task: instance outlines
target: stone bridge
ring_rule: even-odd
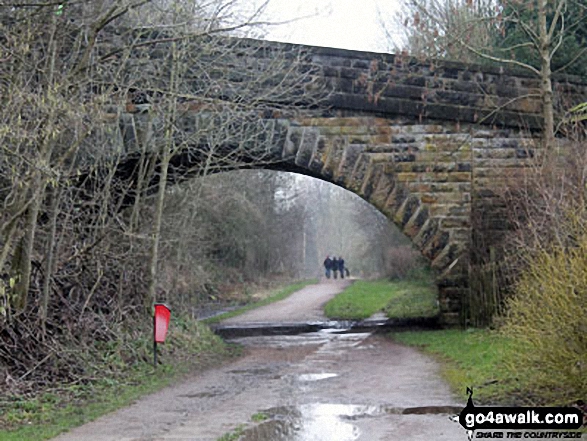
[[[541,104],[538,93],[539,80],[520,72],[507,72],[501,68],[476,66],[444,61],[428,62],[399,56],[323,48],[241,40],[239,48],[264,47],[253,55],[257,59],[270,58],[274,49],[294,54],[301,70],[328,89],[324,105],[301,111],[292,117],[278,114],[258,116],[250,124],[264,128],[257,131],[257,141],[262,138],[263,162],[254,166],[301,173],[329,181],[357,194],[375,206],[402,230],[429,261],[436,272],[441,308],[445,322],[458,322],[463,298],[469,291],[470,248],[498,243],[507,225],[496,191],[500,183],[519,173],[539,152],[537,140],[540,136]],[[141,134],[136,131],[146,114],[130,103],[122,117],[122,132],[126,146],[133,145]],[[205,158],[188,151],[177,151],[171,160],[170,179],[174,180]],[[565,77],[556,82],[555,91],[558,101],[571,94],[577,100],[586,95],[587,83]],[[185,114],[182,125],[188,130],[203,125],[213,112],[196,106]],[[120,175],[129,174],[139,160],[130,153],[120,168]],[[258,143],[239,149],[240,164],[247,162],[247,151],[258,149]],[[227,149],[236,148],[227,141]]]

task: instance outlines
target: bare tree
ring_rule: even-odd
[[[405,0],[403,16],[407,31],[407,50],[429,57],[441,57],[468,62],[475,61],[499,64],[528,71],[540,81],[539,95],[542,99],[543,135],[545,146],[553,147],[556,133],[555,110],[553,98],[553,60],[558,56],[564,41],[584,26],[584,15],[586,6],[582,0],[520,0],[512,2],[504,2],[492,0],[466,1],[454,0]],[[579,48],[562,69],[585,58],[587,54],[586,48]],[[521,49],[534,54],[530,57],[522,58],[516,57]],[[503,34],[517,32],[517,39],[504,40]]]
[[[161,233],[165,228],[165,201],[171,192],[169,183],[268,161],[273,147],[270,134],[279,129],[277,114],[296,114],[296,107],[319,102],[308,71],[299,69],[297,62],[304,54],[233,38],[259,25],[257,7],[244,14],[240,6],[233,1],[191,2],[130,0],[100,2],[5,2],[0,8],[0,178],[3,209],[0,213],[0,339],[0,364],[7,365],[17,379],[44,359],[43,366],[63,362],[78,367],[83,361],[70,350],[66,360],[53,360],[51,355],[61,344],[112,340],[124,320],[139,320],[154,300],[163,299],[168,288],[161,276]],[[83,375],[83,369],[59,369],[55,364],[49,375]],[[176,247],[187,247],[189,243],[174,242]],[[40,370],[26,377],[32,381]],[[15,333],[17,327],[28,332]]]

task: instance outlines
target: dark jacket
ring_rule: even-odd
[[[338,259],[338,270],[343,271],[344,269],[344,264],[345,262],[343,258],[342,257]]]
[[[324,266],[326,270],[331,270],[333,267],[333,261],[328,257],[327,257],[324,262]]]
[[[332,268],[330,268],[334,271],[338,271],[339,269],[339,264],[337,259],[335,258],[333,258],[332,261]]]

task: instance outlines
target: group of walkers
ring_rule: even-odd
[[[345,276],[345,271],[347,276],[349,275],[349,271],[345,266],[345,262],[342,256],[337,257],[333,256],[334,257],[327,256],[324,262],[325,274],[326,278],[330,279],[331,273],[332,272],[334,280],[335,278],[336,280],[339,272],[342,280]]]

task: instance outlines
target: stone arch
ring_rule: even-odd
[[[442,319],[447,324],[458,324],[463,317],[462,305],[469,295],[471,249],[478,246],[473,240],[480,237],[498,243],[506,226],[494,190],[497,183],[522,170],[534,155],[533,140],[528,134],[516,129],[489,129],[473,124],[446,121],[422,120],[361,115],[357,116],[321,116],[290,118],[249,119],[244,125],[228,130],[219,148],[226,154],[238,156],[237,168],[262,168],[300,173],[336,184],[360,196],[384,214],[405,234],[429,261],[436,275]],[[140,114],[125,114],[121,126],[122,142],[127,150],[124,161],[118,165],[118,178],[135,181],[140,155],[132,146],[140,145],[141,134],[135,130],[142,125],[128,120],[145,118]],[[188,179],[196,165],[206,160],[206,142],[197,149],[188,147],[171,158],[169,176],[171,181]],[[183,123],[182,130],[195,131],[202,114],[189,116]],[[481,216],[486,224],[481,227],[472,225],[472,219]],[[242,141],[243,130],[250,130],[253,135]],[[231,169],[231,164],[225,164],[218,171]],[[260,152],[263,160],[258,162]]]
[[[305,118],[290,123],[280,154],[280,161],[272,166],[273,169],[299,172],[331,182],[359,195],[387,216],[414,244],[429,261],[435,272],[443,320],[447,323],[458,323],[461,300],[468,287],[467,266],[467,253],[471,231],[471,148],[465,136],[455,131],[453,127],[434,124],[404,125],[387,119],[374,117],[338,117],[334,118]]]

